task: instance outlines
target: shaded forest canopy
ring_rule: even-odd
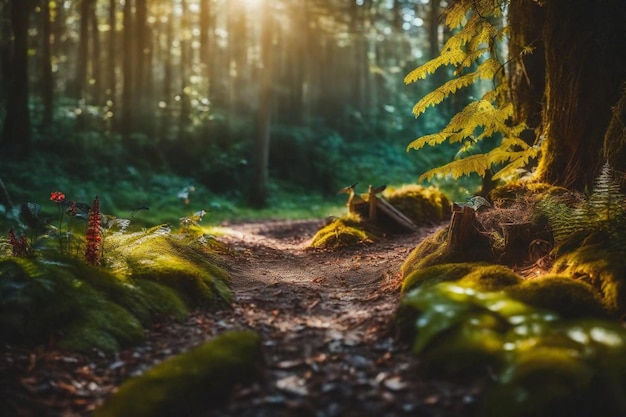
[[[448,116],[472,94],[471,89],[455,98],[448,108],[441,107],[416,121],[409,112],[414,98],[428,91],[430,80],[417,86],[404,86],[402,77],[411,69],[436,55],[450,33],[439,21],[445,2],[424,0],[346,1],[143,0],[21,1],[2,0],[0,28],[0,111],[2,127],[1,157],[9,161],[43,152],[58,156],[56,161],[73,160],[68,169],[73,176],[91,176],[99,165],[162,172],[174,172],[214,192],[239,197],[265,200],[275,188],[300,189],[329,196],[348,183],[414,182],[421,173],[454,157],[450,147],[406,156],[405,147],[409,139],[440,129]],[[0,172],[10,192],[17,193],[30,184],[14,185],[8,172]],[[90,168],[78,160],[95,159]]]

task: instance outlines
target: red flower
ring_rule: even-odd
[[[65,195],[61,192],[56,191],[51,193],[50,200],[55,202],[56,203],[60,203],[64,201],[65,199]]]

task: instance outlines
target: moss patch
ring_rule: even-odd
[[[119,389],[104,405],[94,413],[94,417],[158,417],[204,415],[212,408],[224,402],[235,384],[249,382],[260,378],[263,362],[260,339],[256,334],[249,332],[228,332],[203,345],[181,355],[169,359],[154,367],[141,376],[126,381]]]
[[[594,243],[584,245],[559,257],[555,262],[552,269],[554,273],[566,275],[576,278],[589,284],[599,295],[605,308],[614,315],[622,315],[626,313],[626,288],[625,284],[626,274],[626,259],[622,248],[617,249],[605,244]]]
[[[227,275],[218,265],[210,249],[196,239],[185,236],[172,236],[164,231],[152,230],[128,235],[114,235],[105,240],[107,268],[91,266],[79,259],[62,255],[55,250],[42,250],[35,258],[6,257],[0,260],[0,332],[5,340],[18,343],[46,343],[55,339],[60,347],[89,353],[94,348],[110,352],[139,341],[143,334],[143,327],[162,315],[183,319],[190,306],[213,307],[230,301]]]
[[[413,249],[401,267],[401,273],[403,277],[407,277],[410,273],[423,267],[423,260],[430,255],[442,251],[445,246],[448,233],[448,227],[439,230],[433,234],[427,237]]]
[[[626,331],[620,323],[607,320],[582,318],[574,319],[565,317],[552,311],[523,303],[509,296],[506,291],[488,292],[449,282],[443,282],[410,291],[404,296],[396,317],[403,326],[400,331],[411,336],[414,352],[422,357],[423,371],[436,375],[446,374],[454,377],[485,375],[495,376],[494,384],[489,385],[480,403],[478,416],[487,417],[501,416],[528,417],[542,415],[559,416],[626,415]],[[549,281],[562,284],[571,278],[553,277]],[[525,283],[509,287],[515,289],[524,287]]]
[[[404,293],[414,288],[425,285],[448,281],[457,281],[472,271],[476,266],[475,264],[467,263],[456,263],[452,264],[446,264],[433,266],[411,272],[403,281],[401,289],[401,292]]]
[[[378,235],[372,230],[372,227],[365,222],[359,217],[355,215],[348,215],[343,217],[334,219],[328,224],[319,230],[312,238],[309,246],[313,248],[329,248],[333,249],[343,247],[371,243],[379,239]]]
[[[600,298],[590,285],[573,279],[567,276],[547,275],[536,278],[525,280],[519,285],[506,289],[507,293],[512,297],[529,305],[552,310],[567,318],[594,317],[606,317],[607,313]]]
[[[449,217],[451,213],[450,210],[451,203],[448,199],[439,189],[432,187],[427,188],[419,185],[405,185],[398,188],[390,187],[384,191],[383,195],[388,202],[410,219],[418,226],[428,224],[432,224],[443,220]]]

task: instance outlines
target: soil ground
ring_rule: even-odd
[[[414,234],[391,237],[372,245],[363,245],[334,251],[306,249],[308,241],[322,224],[319,220],[302,221],[269,221],[224,225],[219,238],[231,247],[227,262],[230,270],[234,300],[232,309],[215,312],[193,312],[184,323],[161,322],[148,331],[145,343],[114,355],[82,356],[43,347],[34,350],[21,347],[4,346],[5,353],[0,361],[0,416],[87,416],[124,380],[143,371],[163,359],[186,350],[225,331],[237,329],[254,329],[262,336],[267,369],[264,381],[253,385],[238,387],[226,405],[208,414],[215,417],[240,416],[258,417],[297,416],[333,417],[338,416],[469,416],[480,393],[480,383],[462,384],[420,376],[419,362],[410,352],[410,348],[395,339],[390,321],[398,304],[400,283],[399,268],[411,250],[437,227],[427,227]]]

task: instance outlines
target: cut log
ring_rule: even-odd
[[[475,211],[472,207],[454,205],[447,240],[447,246],[446,250],[451,259],[455,259],[458,261],[487,261],[493,259],[492,245],[488,236],[483,233],[484,231],[482,226],[477,220]]]
[[[419,229],[417,227],[411,220],[385,200],[381,198],[376,198],[376,210],[386,216],[396,224],[402,228],[408,231],[416,231]]]

